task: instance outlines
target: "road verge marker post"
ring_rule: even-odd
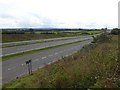
[[[32,60],[28,60],[27,62],[26,60],[26,65],[28,65],[28,69],[29,75],[32,74]]]

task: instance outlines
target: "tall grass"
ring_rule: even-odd
[[[45,67],[34,72],[33,71],[33,75],[28,76],[28,75],[22,77],[9,83],[4,85],[4,88],[116,88],[120,87],[120,67],[118,57],[118,41],[117,36],[113,36],[109,42],[100,43],[92,44],[85,46],[79,51],[73,55],[68,57],[64,57],[56,62],[50,65],[46,65]]]

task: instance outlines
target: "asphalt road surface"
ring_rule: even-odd
[[[10,47],[6,48],[2,48],[2,55],[0,56],[3,56],[17,53],[22,52],[28,51],[31,50],[43,48],[47,47],[54,46],[62,44],[74,42],[82,40],[84,40],[92,38],[91,36],[81,36],[83,37],[73,38],[75,39],[71,38],[73,39],[63,40],[50,42],[46,42],[42,43],[32,44],[20,46]]]
[[[31,59],[32,61],[32,68],[33,70],[37,70],[37,69],[42,67],[46,65],[47,64],[49,64],[56,61],[62,57],[63,56],[67,56],[72,54],[73,53],[74,53],[80,49],[85,45],[91,43],[91,40],[86,40],[88,41],[85,41],[77,43],[67,45],[59,47],[53,48],[47,50],[39,51],[41,52],[36,52],[31,54],[27,54],[22,56],[12,58],[8,60],[3,60],[2,64],[3,68],[2,67],[3,74],[2,72],[3,76],[3,79],[2,77],[3,83],[6,83],[14,79],[17,79],[15,78],[20,76],[28,73],[28,68],[26,64],[26,61]]]

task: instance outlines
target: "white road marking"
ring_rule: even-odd
[[[9,67],[8,70],[11,70]]]
[[[8,68],[8,70],[10,70],[15,68],[17,67],[11,67],[13,68]]]
[[[21,64],[23,66],[26,64]]]
[[[53,60],[52,63],[56,62],[56,60]]]
[[[49,62],[47,65],[51,64],[53,62]]]
[[[43,59],[47,58],[45,57],[47,56],[43,57],[41,58]]]

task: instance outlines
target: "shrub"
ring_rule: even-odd
[[[120,34],[119,33],[119,29],[116,28],[112,30],[111,33],[111,34],[116,35]]]
[[[96,36],[92,36],[93,38],[92,44],[93,43],[101,43],[106,42],[111,40],[112,36],[107,34],[108,33],[103,33],[99,35],[95,37]]]

